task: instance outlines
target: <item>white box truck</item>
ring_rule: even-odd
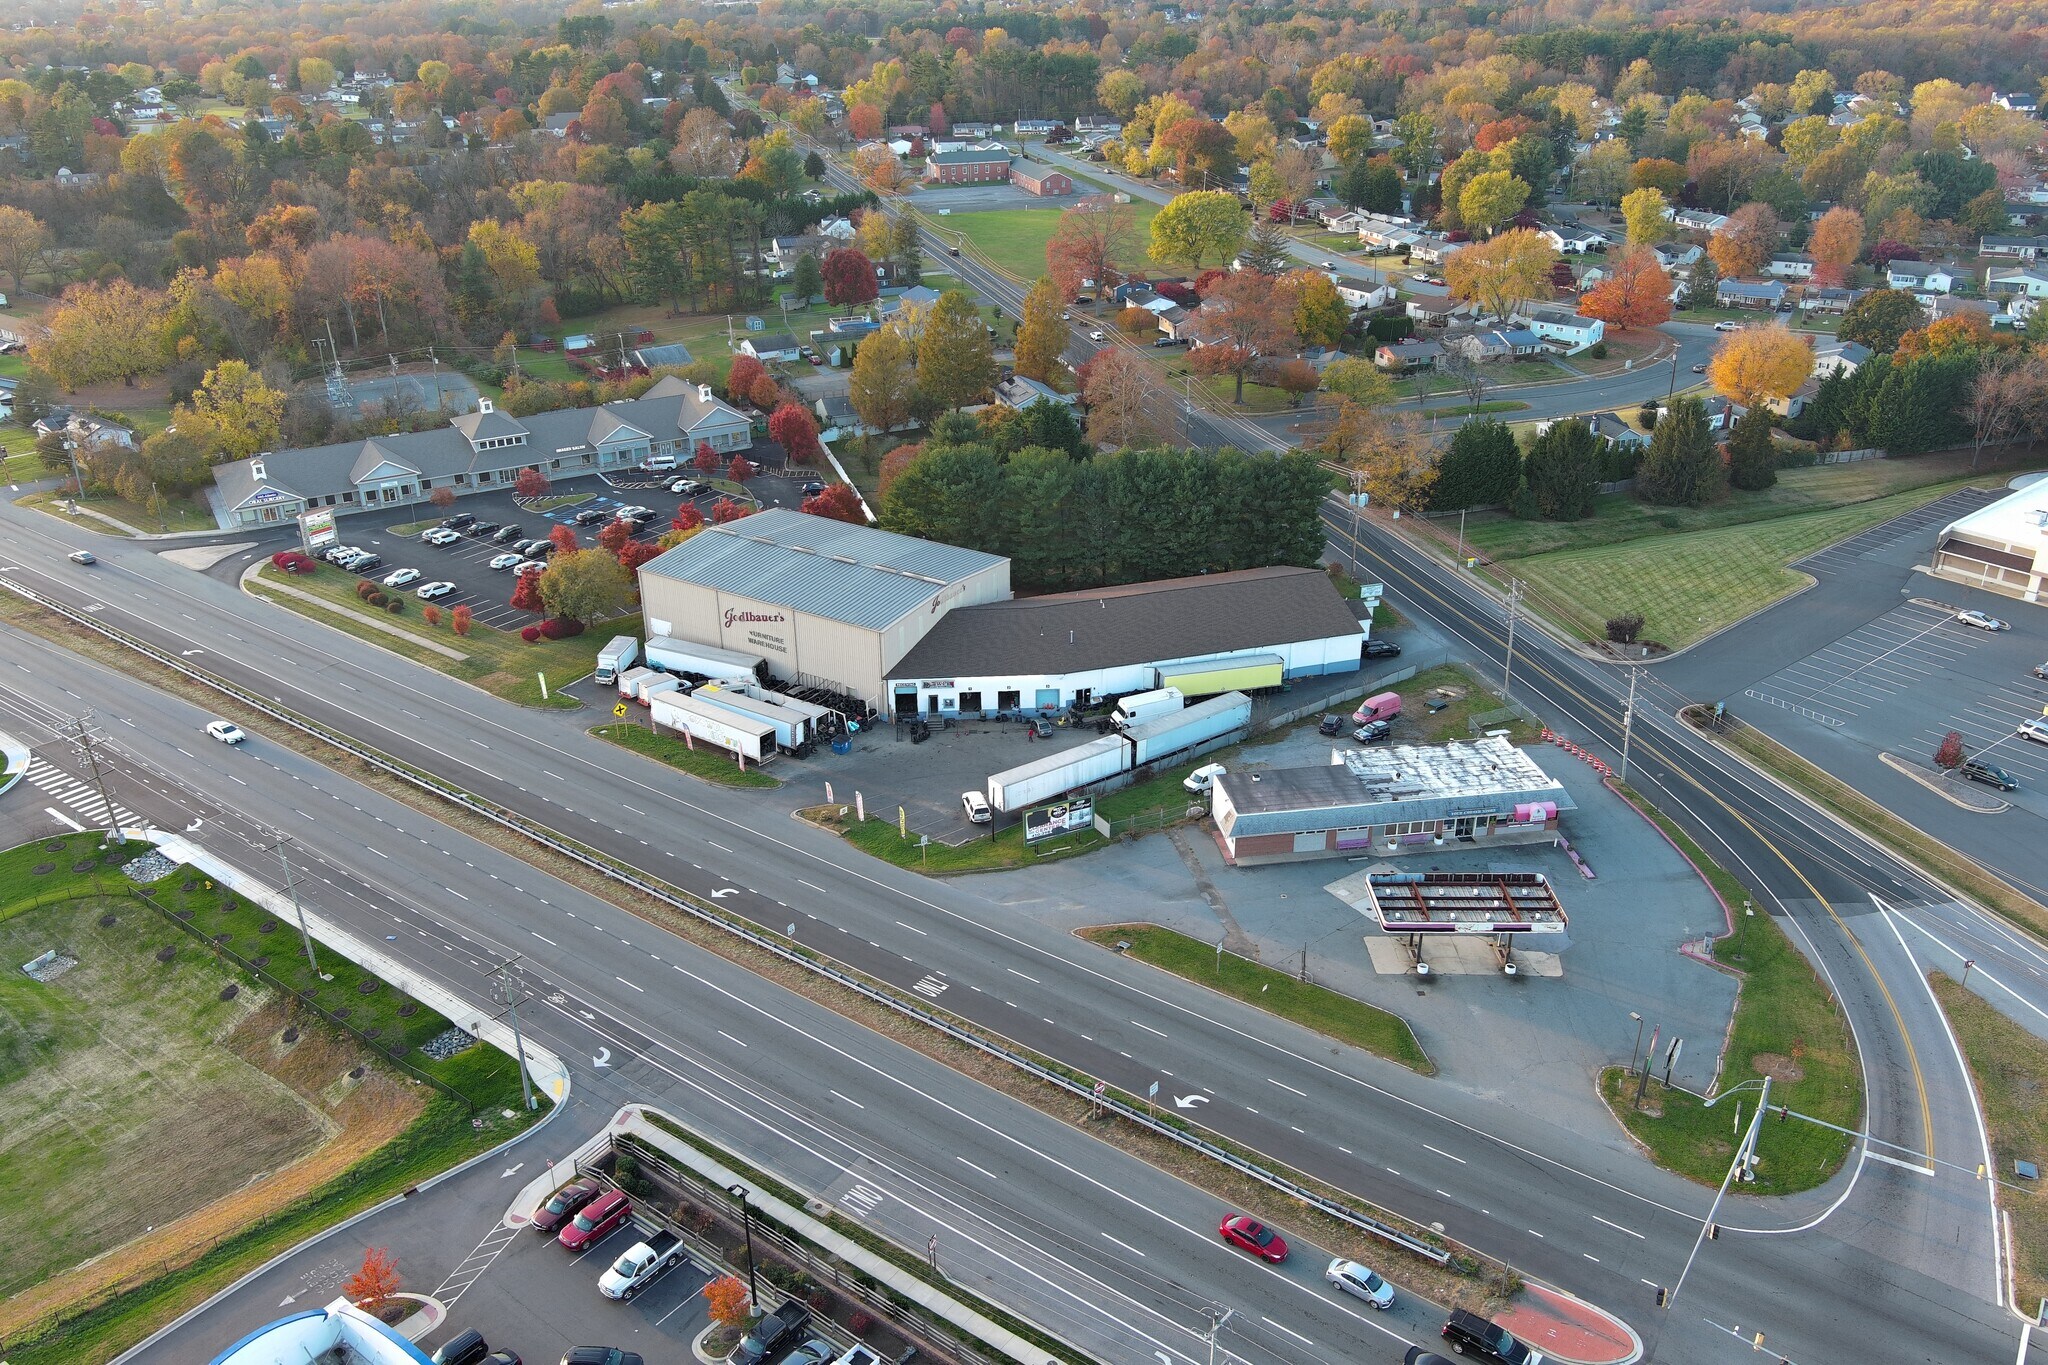
[[[629,667],[619,674],[616,679],[617,692],[621,700],[636,700],[641,682],[650,677],[659,676],[655,670],[647,667]]]
[[[1176,687],[1166,687],[1150,691],[1128,695],[1118,703],[1113,716],[1114,723],[1122,730],[1183,709],[1185,695]]]
[[[595,667],[594,680],[601,685],[615,683],[622,672],[638,659],[638,640],[634,637],[621,635],[613,638],[598,654]]]

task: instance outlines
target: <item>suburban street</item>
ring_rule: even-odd
[[[199,661],[277,700],[574,836],[767,924],[796,923],[797,937],[901,986],[940,982],[943,1005],[1080,1069],[1140,1092],[1153,1080],[1210,1095],[1208,1125],[1624,1314],[1664,1359],[1736,1358],[1714,1329],[1753,1321],[1794,1358],[1821,1359],[1855,1337],[1915,1360],[1950,1360],[1959,1341],[1987,1359],[2014,1348],[2015,1324],[1999,1310],[1988,1204],[1975,1182],[1869,1162],[1808,1197],[1724,1212],[1724,1223],[1769,1234],[1722,1240],[1700,1256],[1678,1310],[1660,1319],[1649,1286],[1674,1280],[1696,1233],[1708,1192],[1645,1166],[1617,1132],[1593,1138],[1356,1054],[1331,1055],[1300,1030],[1223,1000],[1162,995],[1153,976],[979,900],[972,884],[932,883],[865,860],[786,814],[805,794],[719,795],[582,736],[582,717],[518,714],[460,684],[369,648],[334,653],[342,637],[161,560],[145,546],[111,544],[92,570],[65,564],[57,527],[11,505],[0,512],[24,554],[5,574],[175,651],[208,639]],[[444,931],[526,952],[552,985],[630,1021],[618,1036],[705,1048],[703,1029],[670,1018],[678,993],[631,979],[612,943],[579,966],[562,933],[596,933],[532,896],[470,896],[452,870],[450,835],[414,814],[334,841],[301,794],[331,771],[259,791],[273,773],[215,745],[159,759],[182,770],[225,769],[227,805],[260,812],[345,868],[405,874]],[[1925,998],[1894,990],[1904,1024],[1888,1018],[1852,948],[1834,931],[1813,938],[1856,1013],[1880,1131],[1909,1154],[1930,1149],[1962,1162],[1980,1148],[1966,1104],[1928,1101],[1958,1095],[1954,1060],[1930,1047]],[[152,721],[148,691],[71,666],[54,685],[135,744],[199,745],[197,715]],[[1795,919],[1826,920],[1820,900],[1874,924],[1853,879],[1892,884],[1876,864],[1839,848],[1814,889],[1784,902]],[[1533,662],[1571,683],[1531,699],[1599,726],[1611,683],[1534,641]],[[1842,1302],[1833,1285],[1895,1282],[1901,1274],[1927,1275],[1943,1287],[1932,1303]],[[1383,568],[1397,598],[1436,611],[1429,565]],[[1496,651],[1490,604],[1473,601],[1458,633],[1483,656]],[[626,949],[682,960],[667,936],[619,916],[634,940]],[[1900,946],[1868,943],[1889,980],[1908,984]],[[47,646],[15,639],[11,667],[48,670]],[[1673,814],[1707,802],[1689,783],[1671,779]],[[749,1075],[764,1075],[768,1050],[757,1041],[742,1057]],[[1736,777],[1713,774],[1713,791],[1751,803]],[[1046,1187],[1044,1209],[1096,1196]],[[1802,1304],[1771,1321],[1751,1310],[1773,1301]],[[448,733],[428,718],[464,714],[463,728]],[[1658,760],[1639,733],[1646,786]],[[986,1134],[950,1148],[994,1170],[973,1153]],[[1767,856],[1761,838],[1739,835],[1751,858]],[[565,1055],[582,1055],[588,1038],[559,1040]],[[1797,825],[1802,842],[1830,837]]]

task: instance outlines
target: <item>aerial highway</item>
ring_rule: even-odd
[[[282,703],[680,885],[768,924],[796,923],[798,937],[905,988],[929,977],[945,983],[942,1005],[1077,1068],[1138,1092],[1155,1079],[1209,1093],[1208,1125],[1614,1310],[1642,1329],[1656,1359],[1713,1359],[1732,1323],[1764,1331],[1792,1359],[1821,1360],[1858,1338],[1909,1360],[2007,1356],[2017,1345],[2018,1325],[2000,1310],[1987,1194],[1976,1182],[1904,1169],[1931,1142],[1949,1159],[1982,1147],[1950,1058],[1933,1050],[1930,1033],[1902,1030],[1839,929],[1810,935],[1851,1008],[1871,1071],[1875,1127],[1907,1157],[1856,1163],[1853,1174],[1808,1198],[1742,1208],[1723,1222],[1765,1234],[1721,1240],[1701,1256],[1678,1308],[1659,1316],[1652,1288],[1674,1279],[1697,1232],[1709,1193],[1645,1166],[1618,1134],[1580,1135],[1360,1055],[1331,1056],[1300,1031],[1230,1002],[1161,992],[1157,977],[981,903],[970,886],[940,885],[868,861],[787,816],[791,798],[720,794],[713,809],[700,785],[642,764],[580,733],[577,719],[517,713],[452,680],[354,642],[159,559],[144,546],[111,544],[94,570],[65,564],[57,527],[13,506],[0,511],[15,551],[0,574],[210,668]],[[1864,943],[1890,973],[1893,1001],[1909,1026],[1931,1027],[1898,944]],[[451,898],[435,908],[443,923],[493,934],[501,912]],[[1831,904],[1870,918],[1831,867],[1813,873]],[[1785,904],[1816,931],[1828,917],[1810,893]],[[1396,593],[1430,611],[1427,583],[1390,574]],[[1846,1295],[1842,1285],[1910,1286],[1912,1296]],[[119,692],[100,697],[101,715],[120,718],[134,704]],[[371,838],[352,861],[373,864],[392,850]],[[552,968],[553,945],[528,941],[531,961]],[[1534,657],[1544,668],[1576,668],[1563,650]],[[1745,833],[1747,853],[1761,860],[1767,846]],[[1698,791],[1673,783],[1696,806],[1711,805]],[[85,703],[79,680],[56,684]]]

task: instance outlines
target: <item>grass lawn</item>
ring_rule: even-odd
[[[503,1052],[477,1045],[438,1063],[417,1050],[448,1022],[324,950],[325,983],[304,967],[295,931],[192,874],[172,873],[143,897],[118,868],[149,847],[137,842],[101,854],[97,834],[80,834],[0,853],[0,948],[22,962],[55,945],[79,964],[46,984],[11,971],[0,983],[0,1117],[11,1138],[0,1158],[0,1222],[11,1253],[0,1275],[0,1332],[16,1365],[105,1361],[286,1246],[512,1135],[527,1119],[499,1115],[519,1102],[516,1066]],[[378,1058],[386,1049],[473,1099],[475,1106],[409,1083]],[[294,1007],[290,991],[298,988],[375,1038],[374,1044]],[[215,936],[283,981],[283,991],[207,951]]]
[[[27,372],[27,362],[25,356],[18,354],[0,355],[0,377],[17,379]]]
[[[1298,409],[1306,396],[1298,396],[1281,389],[1247,381],[1244,386],[1242,402],[1235,398],[1235,380],[1226,375],[1198,376],[1194,386],[1222,402],[1247,412],[1267,414]],[[1189,372],[1185,361],[1167,367],[1176,382]]]
[[[1079,936],[1106,948],[1127,941],[1130,956],[1428,1076],[1436,1071],[1403,1018],[1375,1006],[1298,979],[1293,973],[1275,970],[1170,929],[1144,924],[1124,924],[1083,929]]]
[[[708,744],[694,747],[672,735],[654,733],[650,727],[631,720],[594,727],[590,732],[597,737],[697,777],[723,786],[749,788],[771,788],[781,785],[780,780],[753,766],[741,769],[734,758],[722,750]]]
[[[216,531],[218,527],[212,513],[194,499],[166,499],[159,515],[145,506],[117,496],[90,494],[80,500],[80,505],[126,523],[145,534]],[[77,528],[95,533],[119,535],[119,531],[89,516],[72,516],[60,509],[61,496],[56,491],[28,494],[20,503],[59,518]],[[40,477],[41,469],[38,463],[22,477]]]
[[[1427,744],[1472,739],[1471,718],[1500,709],[1505,705],[1497,692],[1457,666],[1443,665],[1425,671],[1390,688],[1403,698],[1403,709],[1393,737],[1396,743]],[[1533,743],[1538,737],[1539,729],[1517,718],[1495,728],[1508,728],[1514,743]],[[1426,701],[1433,699],[1449,703],[1432,712]]]
[[[925,224],[941,235],[960,233],[999,268],[1021,280],[1033,280],[1046,272],[1045,245],[1055,231],[1062,207],[960,212],[941,218],[921,209]],[[1136,199],[1130,206],[1134,226],[1132,255],[1120,264],[1133,269],[1168,269],[1168,264],[1152,261],[1148,249],[1150,223],[1159,206]]]
[[[2048,1044],[2011,1021],[1974,993],[1938,971],[1928,976],[1967,1060],[1982,1103],[1995,1164],[1993,1177],[2003,1182],[1998,1201],[2013,1221],[2015,1298],[2022,1304],[2037,1304],[2048,1295],[2048,1196],[2035,1183],[2015,1179],[2012,1162],[2017,1159],[2039,1162],[2048,1145],[2048,1111],[2039,1100],[2048,1086]]]
[[[368,607],[355,596],[357,577],[323,564],[309,575],[285,575],[266,564],[250,587],[267,600],[394,652],[407,654],[406,640],[368,624],[373,620],[397,626],[417,638],[430,639],[468,655],[460,662],[424,648],[411,655],[416,661],[472,683],[497,696],[521,705],[572,708],[580,703],[554,690],[592,672],[598,652],[614,633],[601,623],[572,638],[528,644],[518,636],[475,623],[466,638],[454,635],[445,609],[440,627],[426,625],[418,601],[407,595],[405,612],[396,615]],[[341,608],[334,612],[315,607],[289,595],[263,591],[265,583],[286,583]],[[538,674],[546,674],[551,694],[543,699]]]
[[[1743,914],[1751,894],[1670,821],[1627,793],[1705,874],[1734,913],[1734,934],[1713,944],[1715,960],[1743,975],[1719,1087],[1724,1096],[1737,1085],[1772,1076],[1771,1102],[1846,1128],[1857,1128],[1864,1104],[1861,1077],[1847,1024],[1822,980],[1767,913]],[[1608,1068],[1601,1077],[1602,1093],[1629,1129],[1662,1164],[1706,1185],[1719,1185],[1734,1154],[1735,1098],[1725,1098],[1710,1109],[1690,1093],[1650,1082],[1643,1111],[1632,1109],[1635,1084],[1624,1068]],[[1846,1135],[1805,1123],[1769,1121],[1759,1136],[1757,1178],[1749,1194],[1785,1194],[1816,1187],[1839,1170],[1852,1145]],[[1756,1101],[1753,1094],[1743,1097],[1745,1113],[1753,1112]]]
[[[933,875],[1025,867],[1044,857],[1091,850],[1107,843],[1091,829],[1029,847],[1024,844],[1021,824],[1014,824],[991,837],[984,833],[958,846],[935,842],[922,846],[916,833],[904,839],[894,821],[875,817],[856,823],[851,805],[812,807],[803,814],[814,823],[837,832],[852,846],[898,866]]]
[[[1520,359],[1497,367],[1491,372],[1494,383],[1511,385],[1539,382],[1570,377],[1570,372],[1555,362],[1547,359]]]

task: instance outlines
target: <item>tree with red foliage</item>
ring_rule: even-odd
[[[1192,367],[1204,375],[1229,375],[1235,379],[1234,402],[1242,402],[1245,376],[1261,356],[1291,353],[1299,344],[1287,291],[1277,289],[1271,279],[1246,270],[1233,275],[1212,289],[1208,305],[1197,317],[1197,333],[1203,343],[1189,357]]]
[[[735,456],[730,465],[727,472],[728,479],[743,486],[756,474],[757,469],[755,465],[742,456]]]
[[[775,410],[769,420],[769,431],[772,438],[783,447],[789,463],[809,464],[821,454],[817,425],[811,413],[801,405],[793,401],[784,403]]]
[[[729,1275],[713,1281],[701,1290],[709,1315],[713,1321],[735,1330],[744,1325],[749,1317],[751,1306],[746,1282]]]
[[[733,359],[725,387],[726,397],[731,401],[744,401],[750,397],[755,384],[768,374],[765,367],[755,356],[740,354]]]
[[[367,1249],[360,1267],[341,1283],[341,1292],[355,1305],[373,1314],[399,1292],[402,1284],[395,1259],[386,1247],[372,1247]]]
[[[549,531],[549,540],[555,546],[556,553],[571,553],[581,548],[575,528],[568,525],[558,524]]]
[[[1622,331],[1656,326],[1670,319],[1673,309],[1671,299],[1672,281],[1651,248],[1638,245],[1619,257],[1611,266],[1609,275],[1580,298],[1579,314],[1596,319]]]
[[[942,103],[934,102],[928,110],[927,124],[934,136],[943,136],[950,131],[950,121],[947,111]]]
[[[883,128],[883,112],[871,105],[854,105],[848,113],[848,125],[851,135],[858,141],[870,141],[880,136]]]
[[[1490,152],[1511,142],[1534,126],[1533,121],[1523,115],[1511,115],[1502,119],[1482,124],[1475,132],[1473,146],[1481,152]]]
[[[1943,770],[1953,771],[1961,766],[1965,758],[1964,742],[1959,732],[1952,730],[1945,734],[1934,756],[1934,763]]]
[[[1897,260],[1918,261],[1922,259],[1919,249],[1909,244],[1890,239],[1882,239],[1871,246],[1866,254],[1869,263],[1881,272],[1891,262]]]
[[[713,506],[710,520],[715,525],[724,525],[751,515],[755,509],[751,507],[737,502],[729,497],[722,498]]]
[[[783,401],[784,392],[772,375],[763,373],[754,383],[748,395],[749,399],[756,408],[764,412],[770,412]]]
[[[438,509],[445,511],[454,505],[457,497],[452,488],[444,487],[435,488],[429,496],[430,503]]]
[[[630,574],[635,572],[644,564],[663,553],[662,548],[654,542],[634,540],[622,547],[618,555],[619,564]]]
[[[1229,278],[1230,272],[1216,267],[1202,272],[1195,278],[1193,285],[1196,295],[1205,299],[1216,285]]]
[[[671,522],[671,528],[675,530],[693,530],[703,525],[705,520],[703,514],[692,501],[684,501],[678,505]]]
[[[546,610],[541,596],[538,582],[540,575],[536,573],[517,574],[515,587],[510,600],[510,606],[516,610],[539,614]]]
[[[708,477],[716,473],[719,463],[719,456],[709,442],[700,440],[695,449],[692,461],[693,467],[700,473]]]
[[[474,615],[469,605],[457,605],[451,610],[450,623],[452,632],[458,636],[466,636],[470,631]]]
[[[921,443],[910,443],[894,447],[884,455],[878,469],[878,494],[885,499],[892,484],[902,473],[922,452]],[[1084,375],[1096,355],[1107,354],[1106,350],[1092,354],[1089,361],[1084,361],[1076,375]]]
[[[546,474],[540,469],[531,467],[519,471],[515,478],[515,495],[525,498],[539,498],[547,495],[551,488],[551,482]]]
[[[843,483],[834,483],[820,493],[807,498],[801,503],[801,511],[806,514],[840,520],[857,525],[865,525],[867,520],[857,496],[851,487]]]
[[[596,539],[599,547],[616,557],[621,547],[633,538],[633,529],[629,523],[615,519],[604,526],[599,532]]]
[[[856,306],[873,301],[878,293],[874,265],[869,257],[855,247],[840,247],[829,252],[824,259],[821,270],[824,296],[828,304],[836,306]]]

